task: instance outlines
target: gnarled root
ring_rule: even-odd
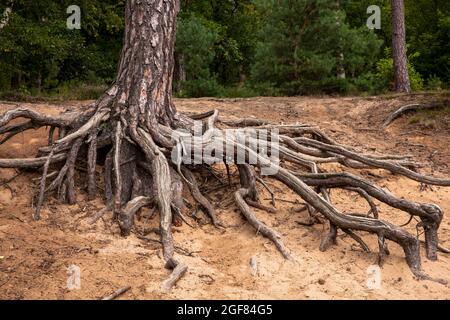
[[[216,212],[209,200],[201,193],[199,189],[198,184],[194,175],[190,170],[183,166],[182,168],[182,172],[185,178],[187,179],[189,188],[191,192],[193,198],[204,208],[211,219],[214,226],[219,227],[224,227],[223,223],[217,218]]]
[[[271,240],[284,257],[288,260],[294,260],[288,249],[285,246],[281,239],[281,236],[266,225],[258,220],[250,208],[246,203],[244,199],[250,196],[251,192],[247,189],[243,188],[235,192],[235,199],[236,203],[243,214],[249,222],[257,231],[259,233]]]
[[[43,168],[35,216],[40,219],[40,211],[47,193],[57,190],[61,197],[71,203],[76,202],[75,185],[75,165],[81,157],[87,165],[87,189],[90,200],[95,197],[97,188],[96,167],[102,164],[100,149],[107,155],[103,159],[103,173],[104,193],[108,209],[113,209],[123,236],[131,234],[135,215],[144,206],[156,204],[160,214],[160,230],[165,266],[173,272],[163,284],[163,290],[169,290],[187,272],[187,266],[174,257],[174,246],[172,234],[173,217],[181,214],[183,207],[182,189],[185,185],[189,188],[193,197],[206,211],[215,226],[222,226],[212,205],[200,191],[193,171],[196,167],[182,161],[184,157],[195,158],[195,149],[203,156],[201,166],[215,162],[230,165],[236,162],[239,173],[241,186],[235,193],[235,202],[250,224],[260,233],[272,241],[285,258],[293,259],[277,233],[256,218],[249,205],[268,211],[275,210],[259,202],[257,181],[270,193],[273,207],[275,203],[274,193],[262,179],[264,169],[271,169],[272,175],[302,198],[312,216],[329,221],[330,228],[320,244],[321,252],[336,243],[337,234],[340,229],[353,239],[366,251],[371,250],[356,232],[363,231],[376,235],[379,240],[379,263],[381,264],[388,253],[385,241],[389,239],[402,247],[409,267],[419,279],[431,279],[421,271],[420,241],[400,227],[381,219],[375,199],[420,219],[418,226],[424,228],[427,257],[435,261],[439,250],[438,231],[444,214],[437,205],[418,203],[399,198],[356,175],[345,173],[327,173],[321,165],[328,163],[359,169],[383,169],[426,184],[450,186],[450,179],[425,176],[411,169],[415,165],[409,156],[366,154],[339,144],[320,130],[308,125],[273,125],[261,120],[232,122],[219,119],[218,112],[214,111],[192,118],[176,113],[170,117],[140,110],[136,104],[125,108],[113,87],[92,107],[76,112],[70,112],[57,116],[46,116],[25,108],[12,109],[0,117],[0,134],[4,135],[1,144],[20,132],[45,126],[51,127],[48,147],[41,148],[36,159],[0,159],[0,168]],[[355,192],[370,205],[370,213],[343,214],[333,206],[329,189],[338,188]],[[266,154],[260,154],[262,147],[251,147],[261,141],[248,132],[260,129],[277,129],[278,133],[270,138],[271,142],[279,140]],[[224,135],[217,125],[249,126],[233,136]],[[53,182],[47,187],[49,167],[64,162]],[[212,155],[210,151],[225,147],[236,151],[233,159],[221,155]],[[203,119],[201,137],[192,137],[194,118]],[[13,119],[23,118],[27,121],[19,124],[9,124]],[[272,157],[277,153],[283,161],[282,165]],[[242,164],[236,155],[240,153],[246,155]],[[56,128],[60,134],[55,142],[53,136]],[[181,126],[184,132],[173,130]],[[261,177],[257,176],[255,168],[259,169]],[[169,166],[169,157],[174,161]]]

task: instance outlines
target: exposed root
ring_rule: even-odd
[[[368,252],[372,252],[371,251],[368,245],[356,234],[352,231],[347,229],[343,229],[343,231],[359,244],[364,251],[370,253]]]
[[[173,270],[169,277],[162,284],[162,289],[165,291],[170,291],[175,284],[182,278],[187,271],[188,269],[187,265],[182,262],[177,262],[176,266]]]
[[[88,172],[88,196],[89,200],[93,200],[96,196],[96,175],[97,153],[97,130],[93,130],[93,131],[90,135],[89,147],[88,152],[88,160],[87,158],[88,166],[87,170]]]
[[[14,125],[13,125],[6,127],[1,130],[0,129],[0,134],[4,134],[7,133],[7,135],[3,137],[0,141],[0,145],[6,142],[18,134],[27,130],[32,129],[39,128],[40,126],[31,121],[22,124]]]
[[[223,224],[218,219],[214,208],[208,199],[203,196],[199,189],[198,184],[193,174],[190,170],[183,166],[182,169],[183,174],[189,183],[188,185],[192,195],[195,200],[204,208],[211,219],[214,226],[219,227],[223,227]]]
[[[231,121],[220,119],[217,110],[189,117],[175,113],[170,117],[143,112],[134,101],[127,109],[118,95],[118,88],[114,85],[95,105],[77,112],[68,112],[58,116],[47,116],[26,108],[11,110],[0,116],[0,145],[18,133],[44,126],[50,127],[48,146],[39,149],[38,157],[27,159],[0,159],[0,168],[43,169],[34,218],[39,219],[46,193],[57,191],[61,200],[76,203],[75,170],[79,160],[84,164],[87,175],[87,192],[90,199],[94,199],[97,192],[97,166],[103,165],[102,177],[106,208],[92,219],[92,224],[112,208],[124,237],[132,231],[135,214],[143,207],[156,204],[160,214],[160,232],[165,266],[173,272],[163,284],[163,290],[169,290],[187,272],[187,266],[174,257],[174,246],[171,227],[180,219],[188,223],[183,216],[184,204],[182,194],[184,187],[188,186],[195,201],[203,207],[215,226],[222,226],[212,204],[200,191],[194,170],[216,163],[226,163],[228,184],[219,179],[224,186],[232,187],[229,166],[237,163],[241,187],[234,194],[235,201],[244,216],[257,231],[271,240],[286,259],[293,259],[277,233],[257,219],[250,206],[271,212],[276,210],[259,203],[257,185],[258,181],[269,193],[275,207],[275,194],[263,179],[263,169],[272,169],[272,178],[279,180],[303,199],[305,206],[314,221],[328,221],[330,227],[320,243],[320,250],[324,251],[336,243],[339,228],[358,243],[364,251],[370,252],[370,248],[356,232],[363,231],[376,235],[379,241],[379,264],[383,263],[388,253],[386,239],[395,242],[402,247],[411,270],[419,279],[432,279],[421,272],[420,241],[400,227],[382,220],[374,199],[407,213],[421,220],[417,226],[424,229],[427,258],[436,261],[438,251],[449,252],[439,245],[438,232],[444,214],[437,205],[418,203],[397,197],[358,176],[346,173],[326,173],[322,164],[334,163],[357,169],[384,169],[420,182],[432,185],[450,186],[450,179],[425,176],[413,170],[419,166],[409,156],[366,154],[339,144],[318,128],[308,125],[275,125],[259,119],[246,119]],[[332,203],[329,190],[336,188],[358,193],[370,206],[369,213],[343,214]],[[266,154],[259,153],[268,143],[250,133],[260,129],[277,129],[279,134],[269,139],[279,139],[279,144],[271,146]],[[226,126],[243,127],[242,131],[230,136],[223,134],[216,126],[217,122]],[[202,136],[191,137],[195,127],[193,119],[202,119]],[[49,167],[62,163],[53,181],[46,187],[49,176]],[[234,151],[234,159],[212,152],[225,147]],[[245,163],[238,163],[237,154],[244,155]],[[276,161],[271,156],[277,152],[283,163]],[[19,118],[27,120],[19,124],[9,124]],[[182,162],[186,157],[194,160],[193,164]],[[58,129],[58,139],[54,141],[55,130]],[[183,127],[183,132],[173,129]],[[197,159],[197,151],[203,159]],[[169,165],[170,157],[174,162]]]
[[[170,168],[165,156],[154,142],[150,134],[141,129],[137,131],[132,129],[132,135],[136,143],[141,146],[148,161],[150,161],[152,166],[153,186],[155,193],[155,199],[158,205],[160,212],[160,221],[161,239],[163,247],[163,252],[166,268],[173,269],[171,276],[163,284],[163,289],[169,289],[187,272],[187,266],[183,263],[174,258],[174,250],[173,239],[171,229],[172,222],[171,199],[171,183]]]
[[[107,206],[107,207],[112,208],[113,206],[113,191],[112,182],[113,160],[113,153],[111,149],[107,155],[105,161],[103,177],[104,177],[104,194]]]
[[[38,198],[36,210],[34,215],[34,219],[36,220],[40,220],[40,213],[42,205],[44,200],[45,188],[48,170],[53,156],[53,151],[51,151],[44,165],[43,170],[42,179],[41,177],[39,196]]]
[[[235,192],[235,199],[236,203],[243,214],[249,222],[257,231],[257,233],[261,233],[261,234],[269,239],[274,243],[277,248],[286,259],[292,261],[294,260],[288,249],[285,246],[282,240],[280,235],[271,229],[266,225],[258,220],[247,204],[244,199],[250,195],[250,191],[243,188]]]
[[[417,216],[421,219],[421,223],[424,227],[425,231],[427,247],[427,257],[431,260],[436,260],[436,249],[438,244],[437,231],[443,218],[443,212],[439,207],[433,204],[429,204],[417,203],[403,199],[398,198],[386,191],[360,178],[348,173],[335,173],[331,174],[299,175],[306,184],[312,186],[325,186],[330,188],[343,187],[345,188],[349,186],[356,187],[364,190],[366,194],[371,196],[387,204],[392,207],[405,211],[413,216]]]
[[[54,139],[54,135],[56,128],[57,127],[51,126],[49,131],[48,140],[48,146],[49,146],[53,145]]]
[[[102,300],[108,301],[109,300],[113,300],[117,298],[131,289],[131,286],[128,286],[117,290],[112,294],[101,299]]]
[[[386,247],[385,243],[385,239],[383,235],[379,235],[378,238],[378,245],[379,249],[378,258],[378,264],[381,268],[382,267],[384,263],[385,257],[389,252]]]
[[[400,174],[418,182],[434,185],[446,186],[450,186],[450,179],[446,179],[426,176],[422,175],[393,162],[385,160],[380,160],[362,155],[339,146],[330,145],[317,141],[306,138],[299,138],[295,140],[304,144],[310,147],[314,147],[324,151],[340,154],[348,158],[359,162],[373,168],[378,168],[387,170],[394,174]]]
[[[133,225],[135,215],[141,208],[149,205],[153,202],[151,198],[142,196],[135,198],[129,202],[121,212],[119,216],[118,215],[118,220],[121,231],[121,236],[129,236],[131,233],[131,229]]]
[[[32,169],[36,169],[44,166],[48,160],[48,156],[44,157],[34,158],[12,159],[0,159],[0,168],[11,168]],[[66,154],[55,154],[50,160],[50,164],[52,164],[65,160],[67,156]]]
[[[231,127],[257,127],[261,126],[268,125],[271,123],[267,121],[262,119],[250,118],[245,118],[237,120],[233,121],[229,120],[224,120],[220,119],[220,123],[221,122]]]
[[[115,139],[114,144],[114,153],[113,160],[114,168],[115,188],[116,188],[114,200],[114,217],[118,217],[120,215],[122,206],[122,183],[121,166],[120,162],[121,156],[122,136],[123,138],[122,128],[119,120],[116,125]]]
[[[94,224],[105,215],[108,211],[108,207],[105,207],[94,215],[88,222],[89,225],[93,225]]]
[[[277,212],[276,208],[271,207],[267,206],[264,205],[256,201],[250,200],[251,199],[246,199],[247,204],[257,209],[259,209],[267,212],[272,214]]]
[[[444,106],[449,104],[449,101],[443,101],[445,102],[440,102],[429,104],[411,104],[403,106],[392,113],[387,117],[382,126],[385,128],[391,124],[397,119],[408,112],[426,109],[432,109]]]
[[[264,180],[259,177],[256,177],[256,180],[263,185],[263,186],[269,193],[271,197],[271,203],[274,208],[276,208],[275,195],[271,188],[270,188]]]
[[[322,239],[319,247],[321,252],[324,252],[328,250],[331,246],[336,245],[337,241],[336,241],[338,229],[334,223],[330,222],[329,230],[326,234]]]
[[[370,209],[367,215],[367,217],[370,217],[371,214],[375,219],[377,219],[379,218],[379,214],[378,209],[376,205],[370,196],[366,191],[361,188],[357,188],[347,187],[344,189],[357,193],[366,200],[370,207]]]
[[[72,172],[70,174],[73,177],[74,172],[73,172],[78,153],[83,142],[83,140],[82,139],[78,139],[72,146],[67,158],[65,165],[61,168],[57,176],[47,189],[46,192],[52,191],[56,189],[60,189],[65,177],[69,175],[69,173],[70,168],[72,168]]]

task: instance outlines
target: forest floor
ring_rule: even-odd
[[[16,174],[16,170],[0,169],[0,299],[97,299],[128,285],[133,288],[120,299],[450,299],[450,286],[415,279],[406,264],[403,253],[397,245],[389,242],[391,253],[382,269],[380,289],[368,289],[367,284],[369,267],[375,264],[377,253],[376,236],[361,234],[374,252],[366,253],[348,237],[340,235],[336,246],[323,253],[318,250],[324,225],[305,227],[298,224],[306,215],[298,210],[303,201],[274,180],[267,180],[276,193],[278,213],[272,214],[255,210],[259,218],[279,232],[296,259],[296,263],[285,261],[271,242],[261,236],[244,220],[232,201],[232,188],[222,187],[213,179],[204,182],[203,189],[216,189],[211,196],[220,217],[229,227],[223,231],[209,225],[202,211],[193,212],[195,219],[189,218],[195,229],[185,224],[174,229],[174,236],[181,259],[189,265],[189,271],[168,294],[159,288],[170,272],[164,268],[159,243],[142,241],[134,234],[125,239],[120,236],[118,227],[108,214],[91,226],[88,220],[105,206],[101,197],[89,203],[83,188],[77,190],[78,202],[74,206],[62,205],[49,195],[42,210],[42,221],[32,221],[32,197],[38,183],[39,173],[25,172],[9,182]],[[313,97],[229,99],[177,99],[175,103],[180,111],[203,112],[217,107],[222,117],[233,119],[248,117],[264,118],[277,123],[308,123],[318,125],[339,142],[370,152],[376,151],[392,154],[411,154],[427,165],[420,171],[438,176],[450,176],[450,113],[447,108],[441,112],[408,115],[397,120],[385,131],[380,125],[390,112],[405,104],[432,99],[428,94],[413,96],[326,98]],[[450,247],[450,188],[434,187],[421,191],[420,184],[381,170],[362,170],[361,175],[399,196],[421,202],[440,204],[446,214],[440,229],[440,239],[443,246]],[[46,129],[20,134],[0,147],[0,158],[31,157],[47,140]],[[332,191],[333,203],[344,212],[365,212],[367,205],[357,197],[345,191]],[[423,269],[432,276],[450,280],[450,255],[440,254],[437,262],[427,262],[422,249]],[[160,239],[152,230],[158,226],[158,214],[148,220],[151,210],[142,210],[136,229],[147,231],[149,238]],[[58,105],[30,104],[36,111],[54,114],[88,102],[66,102]],[[400,225],[408,222],[409,216],[380,204],[381,217]],[[79,290],[68,290],[68,266],[79,266],[81,273],[81,286]],[[0,103],[0,113],[13,107],[13,103]],[[78,186],[85,184],[85,175],[78,173]],[[416,231],[412,224],[406,228],[415,235]],[[262,200],[270,198],[262,189]],[[333,170],[343,170],[338,165]],[[250,260],[258,271],[251,267]]]

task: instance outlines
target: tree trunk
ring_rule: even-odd
[[[116,96],[121,110],[128,109],[127,113],[131,119],[130,125],[144,124],[148,126],[155,127],[158,122],[165,125],[172,125],[175,118],[176,111],[172,101],[172,79],[174,64],[174,47],[176,31],[176,17],[179,10],[179,0],[150,0],[146,1],[128,0],[126,4],[125,21],[125,37],[116,80],[111,92]]]
[[[36,81],[36,85],[38,94],[41,94],[42,90],[42,71],[40,70],[39,69]]]
[[[391,0],[392,14],[392,27],[393,49],[395,91],[398,92],[411,93],[410,81],[408,71],[408,67],[406,49],[406,38],[405,23],[404,0]]]
[[[344,63],[345,65],[345,60],[344,53],[340,52],[339,53],[337,59],[338,64],[337,73],[337,78],[340,79],[346,79],[346,73]]]

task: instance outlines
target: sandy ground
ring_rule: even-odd
[[[256,210],[258,217],[280,233],[296,259],[295,263],[285,261],[270,241],[260,236],[243,219],[232,202],[232,188],[223,188],[213,192],[211,198],[218,209],[219,217],[231,227],[222,232],[207,224],[203,212],[194,210],[196,219],[191,221],[195,228],[186,225],[176,228],[174,235],[180,257],[189,265],[189,271],[170,293],[161,292],[160,285],[169,273],[163,266],[159,243],[140,240],[134,234],[126,239],[120,237],[117,227],[108,215],[92,226],[87,223],[88,219],[104,207],[100,194],[97,200],[87,202],[84,188],[78,189],[78,203],[73,206],[61,205],[51,196],[47,198],[40,222],[32,222],[32,195],[36,190],[38,173],[25,172],[10,182],[4,183],[17,174],[14,170],[0,168],[0,299],[97,299],[127,285],[133,288],[120,299],[450,299],[450,287],[427,281],[417,281],[409,271],[400,248],[395,244],[389,243],[391,252],[381,272],[381,288],[369,289],[367,285],[369,267],[375,264],[377,244],[374,236],[361,234],[375,253],[365,253],[348,237],[339,235],[338,244],[325,253],[318,251],[324,226],[303,227],[297,223],[306,217],[297,210],[301,200],[275,181],[268,180],[277,197],[288,201],[277,201],[278,212],[274,214]],[[340,98],[260,98],[229,100],[208,99],[176,100],[177,107],[182,111],[201,112],[216,108],[220,110],[222,116],[231,118],[252,117],[265,118],[278,123],[306,123],[317,124],[338,141],[365,151],[413,155],[426,165],[421,171],[439,176],[450,176],[450,134],[447,126],[429,128],[410,124],[407,117],[397,120],[387,131],[379,130],[380,124],[389,112],[406,103],[428,99],[423,96]],[[432,202],[440,205],[446,213],[439,233],[442,246],[450,247],[450,188],[435,187],[420,191],[420,184],[381,170],[363,170],[360,174],[399,196],[421,202]],[[45,145],[47,137],[45,128],[19,135],[0,147],[0,157],[31,157],[39,146]],[[337,207],[345,212],[367,211],[367,205],[352,193],[333,191],[332,198]],[[430,275],[450,280],[450,257],[441,253],[437,262],[428,262],[423,254],[423,269]],[[151,211],[145,209],[136,225],[139,230],[147,230],[149,238],[158,239],[158,235],[151,231],[159,225],[157,215],[149,219]],[[408,221],[409,216],[380,204],[381,217],[400,225]],[[30,104],[37,112],[54,113],[82,104],[66,102],[62,105]],[[68,268],[74,265],[81,269],[81,289],[68,290]],[[12,104],[0,103],[0,112],[13,108]],[[79,187],[85,185],[85,177],[81,173],[77,177]],[[204,187],[211,188],[217,182],[207,181]],[[257,265],[257,273],[250,265],[251,259]],[[262,189],[262,200],[270,196]],[[406,227],[415,234],[413,225]],[[342,170],[336,165],[333,170]]]

